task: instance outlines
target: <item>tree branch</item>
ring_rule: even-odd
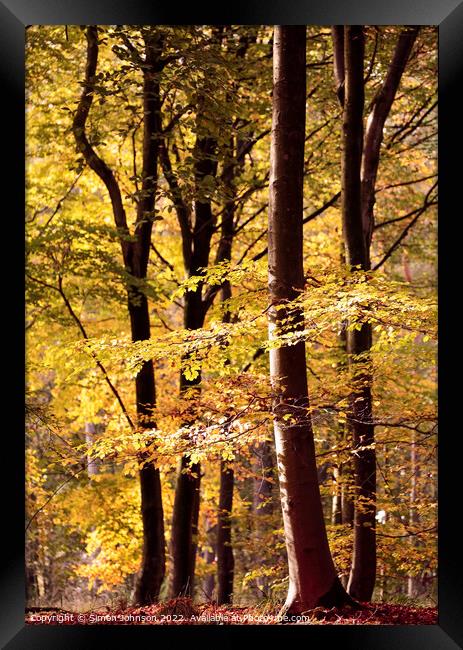
[[[78,151],[83,154],[85,161],[104,183],[110,196],[116,225],[121,231],[121,245],[123,253],[124,261],[128,260],[130,244],[123,237],[129,235],[125,211],[119,186],[112,171],[103,159],[99,156],[87,137],[86,130],[86,124],[93,99],[98,59],[98,35],[96,26],[89,26],[86,31],[87,45],[87,57],[83,89],[73,121],[72,128]]]
[[[373,270],[376,270],[382,266],[393,253],[408,234],[410,230],[415,224],[419,218],[431,205],[434,205],[438,202],[429,202],[428,199],[431,193],[438,183],[436,182],[430,190],[426,196],[424,204],[417,212],[416,210],[416,216],[409,222],[400,235],[387,252],[383,257],[380,262],[373,267]],[[402,220],[402,218],[399,218],[395,221]],[[380,225],[387,225],[384,223]]]
[[[45,282],[35,277],[28,273],[25,274],[33,281],[47,288],[55,291],[59,293],[71,317],[74,321],[80,332],[84,340],[90,340],[83,324],[75,312],[63,288],[63,282],[61,274],[58,277],[58,287]],[[89,351],[92,357],[103,374],[106,382],[119,404],[124,415],[125,416],[130,427],[134,429],[134,425],[119,393],[109,377],[108,373],[103,365],[98,359],[93,351]]]

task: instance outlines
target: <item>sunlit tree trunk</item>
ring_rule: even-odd
[[[319,490],[311,419],[308,411],[309,405],[304,341],[295,345],[278,347],[270,351],[270,378],[275,397],[273,405],[275,442],[289,572],[289,587],[284,609],[290,613],[298,613],[321,604],[332,605],[345,602],[348,598],[338,579],[329,549]],[[303,179],[306,101],[306,28],[302,26],[276,26],[274,32],[273,87],[273,104],[268,242],[270,301],[276,306],[270,312],[269,337],[274,339],[283,320],[289,317],[296,330],[303,328],[303,315],[299,309],[286,309],[283,304],[296,299],[304,286],[303,261],[302,257]]]

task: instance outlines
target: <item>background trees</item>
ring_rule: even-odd
[[[295,351],[304,340],[319,487],[328,537],[337,572],[350,574],[353,533],[348,520],[331,517],[333,494],[352,500],[358,517],[363,511],[349,470],[358,454],[340,428],[351,428],[355,382],[338,338],[343,322],[351,339],[370,329],[369,363],[372,409],[369,424],[375,428],[376,504],[367,517],[375,517],[377,562],[375,598],[432,598],[435,593],[435,340],[436,112],[436,33],[422,27],[414,38],[400,81],[381,131],[369,266],[351,274],[339,261],[342,241],[341,208],[342,100],[349,94],[347,60],[334,77],[335,49],[330,28],[308,27],[306,46],[306,122],[302,187],[302,248],[304,283],[295,297],[295,310],[304,314],[304,325],[268,342],[267,232],[273,29],[265,26],[103,27],[86,29],[59,26],[28,28],[27,179],[28,518],[28,579],[30,604],[110,602],[114,598],[144,600],[134,578],[143,563],[142,495],[136,475],[146,476],[150,494],[162,495],[163,518],[159,518],[154,553],[160,597],[188,592],[201,601],[206,578],[215,575],[234,545],[233,600],[241,603],[286,596],[287,586],[286,556],[273,445],[268,352]],[[358,110],[357,124],[365,123],[386,83],[394,55],[405,38],[402,28],[363,26],[365,51],[351,99],[360,103],[364,87],[365,111]],[[162,579],[161,523],[166,528],[166,574]],[[103,161],[115,182],[95,170],[95,160]],[[187,490],[192,500],[188,516],[179,513]],[[89,55],[98,46],[97,68],[89,75]],[[152,367],[156,374],[156,388],[143,380]],[[134,335],[139,312],[148,329]],[[114,198],[127,223],[114,219]],[[358,175],[351,155],[343,168]],[[175,558],[191,560],[175,573]],[[143,395],[133,388],[141,383],[149,388]],[[87,472],[92,463],[98,463],[98,473]],[[84,133],[95,157],[81,140]],[[157,591],[146,588],[148,601]],[[222,583],[230,585],[230,569]]]

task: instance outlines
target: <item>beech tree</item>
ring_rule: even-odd
[[[301,27],[269,26],[103,26],[87,28],[87,48],[81,26],[31,26],[27,31],[27,468],[26,477],[28,606],[87,611],[102,606],[124,609],[130,599],[150,603],[155,613],[194,613],[277,614],[283,601],[291,615],[315,606],[371,599],[389,612],[391,599],[410,598],[431,607],[436,594],[436,300],[436,32],[435,28],[352,26],[364,35],[364,55],[345,27]],[[151,537],[146,532],[161,485],[163,500]],[[363,352],[350,354],[366,331],[371,335]],[[347,596],[336,576],[347,584],[351,568],[357,575]],[[366,228],[365,196],[375,197]],[[348,143],[343,134],[344,113],[349,113]],[[164,558],[162,524],[170,547]],[[275,87],[272,95],[273,46],[275,50]],[[371,610],[353,613],[357,622]],[[367,471],[376,465],[376,481]]]
[[[275,394],[273,407],[275,441],[283,516],[288,557],[289,585],[285,607],[289,613],[296,613],[321,605],[331,606],[346,603],[349,599],[338,579],[328,545],[319,490],[307,383],[305,345],[303,341],[294,345],[278,347],[270,350],[270,377]],[[304,276],[302,252],[303,198],[303,173],[306,103],[306,28],[301,26],[276,26],[274,33],[274,71],[270,190],[268,237],[270,312],[269,337],[274,337],[277,329],[283,326],[297,332],[303,328],[303,315],[298,309],[285,309],[285,303],[293,301],[304,288]]]
[[[333,27],[335,74],[339,97],[343,107],[342,201],[343,229],[347,264],[352,269],[371,270],[370,252],[374,226],[374,209],[377,177],[384,126],[399,86],[402,76],[419,28],[406,29],[399,35],[392,60],[385,79],[373,99],[364,135],[364,35],[362,26]],[[356,494],[356,506],[354,510],[354,540],[352,566],[348,587],[350,594],[363,601],[370,600],[373,594],[376,572],[376,459],[371,389],[371,374],[368,356],[372,343],[371,324],[365,323],[358,329],[348,328],[346,341],[348,354],[354,369],[354,390],[351,395],[351,412],[348,425],[351,432],[354,455],[354,479]],[[355,368],[360,360],[361,370]]]
[[[159,76],[164,64],[162,57],[162,38],[155,30],[147,29],[144,34],[145,52],[141,62],[143,71],[143,158],[141,194],[138,202],[135,226],[135,241],[130,241],[126,214],[119,186],[112,171],[97,152],[85,130],[94,95],[98,60],[98,30],[96,26],[91,26],[86,29],[87,47],[87,58],[83,91],[73,121],[73,131],[78,150],[84,157],[89,166],[104,183],[110,196],[115,224],[119,231],[123,258],[129,280],[127,285],[128,307],[133,342],[150,339],[150,323],[147,299],[142,287],[148,264],[157,178],[157,158],[160,117]],[[135,593],[135,601],[139,604],[146,604],[157,600],[165,569],[165,548],[162,500],[159,470],[151,463],[146,463],[142,452],[140,459],[143,465],[140,470],[141,504],[143,527],[143,561]],[[152,413],[156,401],[154,371],[152,361],[145,361],[135,380],[137,413],[139,417],[139,427],[148,428],[155,426]]]

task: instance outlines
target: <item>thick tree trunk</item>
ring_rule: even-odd
[[[306,369],[305,344],[301,342],[295,345],[273,349],[270,353],[270,378],[275,395],[273,408],[275,441],[289,570],[289,587],[284,609],[290,613],[298,613],[321,604],[332,605],[344,603],[348,598],[338,579],[329,549],[318,484],[313,433],[310,415]],[[304,286],[302,251],[303,174],[306,102],[306,28],[302,26],[276,26],[274,33],[274,71],[269,220],[268,236],[269,268],[269,287],[271,303],[280,305],[296,298]],[[273,308],[270,313],[269,337],[275,338],[276,330],[285,318],[290,318],[296,330],[303,328],[303,316],[298,309]]]

